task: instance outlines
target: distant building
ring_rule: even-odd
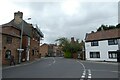
[[[47,56],[52,57],[63,56],[63,54],[60,47],[55,44],[48,44],[44,43],[44,44],[40,46],[40,52],[42,57]]]
[[[117,61],[117,57],[118,43],[118,39],[120,39],[120,29],[110,29],[112,30],[108,30],[104,31],[105,30],[89,33],[90,34],[86,34],[85,43],[86,60],[90,60],[103,61]]]
[[[39,52],[40,50],[41,57],[44,57],[48,55],[48,49],[49,45],[45,43],[43,44],[39,47]]]
[[[23,20],[23,13],[19,11],[17,12],[15,12],[14,15],[14,19],[7,23],[2,25],[2,47],[3,45],[2,49],[3,53],[2,51],[2,58],[3,64],[7,64],[9,61],[10,60],[5,58],[9,57],[11,54],[15,54],[14,55],[17,63],[18,61],[18,56],[19,52],[17,51],[20,47],[21,32],[22,26],[23,24],[23,28],[22,43],[22,49],[24,49],[24,50],[21,55],[21,61],[27,61],[34,60],[34,59],[39,57],[39,51],[40,39],[43,38],[43,34],[37,26],[35,27],[31,24],[30,24]],[[9,54],[8,56],[5,54]]]

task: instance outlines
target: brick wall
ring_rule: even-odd
[[[31,42],[30,51],[30,60],[33,60],[37,58],[40,58],[39,49],[39,41],[35,40],[36,39],[31,38]],[[34,55],[33,53],[34,50]]]
[[[9,64],[9,60],[5,58],[5,53],[6,53],[6,50],[10,50],[12,55],[13,54],[15,58],[15,61],[16,63],[18,62],[18,51],[17,50],[19,47],[20,46],[20,38],[19,37],[15,37],[16,35],[19,35],[20,32],[19,32],[19,30],[16,29],[11,27],[5,27],[5,28],[2,28],[2,31],[4,31],[4,34],[2,34],[2,64]],[[6,38],[8,35],[7,34],[9,34],[9,33],[12,34],[12,36],[11,35],[9,35],[10,36],[12,37],[12,43],[11,44],[9,44],[6,42]],[[13,33],[13,34],[12,34]]]
[[[48,53],[48,45],[46,44],[44,44],[40,46],[39,49],[40,52],[42,57],[46,56]]]

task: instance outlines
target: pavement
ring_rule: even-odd
[[[34,61],[30,61],[22,62],[19,64],[9,66],[11,65],[2,65],[2,69],[9,69],[10,68],[22,66],[31,64],[35,62],[39,61],[45,57],[42,57],[40,58],[37,59],[37,57]]]
[[[107,64],[118,65],[120,63],[113,61],[98,61],[86,60],[80,60],[83,62],[96,63],[100,63]]]

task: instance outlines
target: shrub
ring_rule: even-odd
[[[64,52],[64,57],[67,58],[72,58],[72,54],[71,53],[67,51],[68,52]]]

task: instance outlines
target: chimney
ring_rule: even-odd
[[[17,16],[18,17],[22,19],[23,17],[23,13],[19,11],[17,12],[15,12],[14,15],[14,20]]]
[[[14,22],[17,24],[21,23],[21,22],[23,18],[23,12],[17,11],[19,12],[15,12],[14,15]]]
[[[74,37],[71,37],[71,42],[74,43],[75,41],[74,42]]]

